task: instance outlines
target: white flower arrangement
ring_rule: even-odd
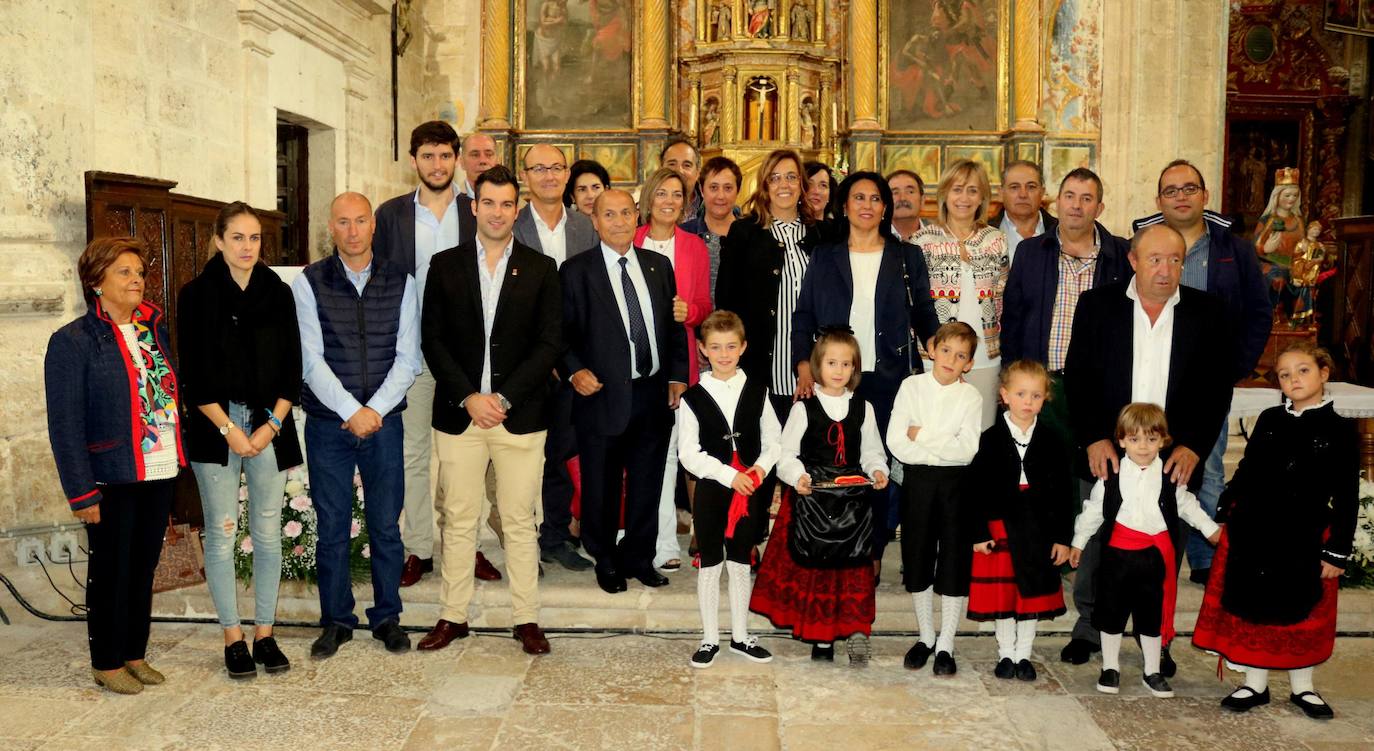
[[[1351,558],[1342,581],[1348,586],[1374,586],[1374,483],[1362,476],[1359,485],[1359,511],[1352,545]]]

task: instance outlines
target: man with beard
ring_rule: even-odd
[[[893,196],[894,205],[891,223],[894,234],[903,242],[908,242],[922,227],[920,213],[924,200],[924,184],[919,174],[911,170],[899,169],[888,175],[886,179]]]
[[[453,180],[457,163],[458,135],[448,123],[430,120],[412,130],[409,152],[420,183],[417,189],[388,200],[377,209],[373,245],[376,256],[414,275],[418,302],[423,299],[431,257],[474,237],[475,227],[470,198],[454,190]],[[435,380],[422,359],[422,369],[406,396],[408,407],[403,413],[405,482],[402,537],[406,554],[401,581],[403,587],[413,585],[426,573],[433,571],[434,521],[433,499],[430,490],[431,425]]]

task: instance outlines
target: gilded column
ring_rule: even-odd
[[[480,108],[478,127],[487,130],[509,130],[512,126],[510,120],[510,103],[512,72],[512,58],[511,3],[506,0],[484,0],[482,8],[482,78]]]
[[[833,148],[834,126],[837,118],[833,96],[834,75],[828,68],[822,75],[820,87],[818,107],[815,116],[817,118],[820,137],[817,147],[824,152]],[[836,155],[832,150],[827,158],[829,164],[834,162]]]
[[[735,66],[727,66],[723,68],[724,80],[722,88],[721,118],[720,125],[722,132],[721,143],[733,143],[739,140],[739,125],[737,80],[738,72]]]
[[[880,126],[878,120],[878,15],[877,0],[852,0],[849,5],[850,41],[850,65],[853,96],[853,119],[850,130],[878,130]]]
[[[1012,44],[1014,97],[1013,101],[1014,131],[1044,131],[1039,119],[1041,80],[1041,0],[1015,0],[1013,32],[1011,36]]]
[[[785,118],[784,124],[787,143],[794,147],[800,144],[800,116],[801,98],[799,80],[799,72],[794,68],[788,70],[786,74],[786,99],[780,108]],[[812,147],[808,143],[807,148]]]
[[[700,78],[699,73],[692,71],[688,77],[688,85],[690,96],[690,121],[688,131],[691,138],[696,142],[700,143],[702,108]]]
[[[638,27],[641,31],[640,36],[642,91],[640,126],[647,129],[668,128],[670,124],[668,87],[669,73],[669,37],[674,27],[668,14],[668,0],[642,0],[640,7],[642,22]]]

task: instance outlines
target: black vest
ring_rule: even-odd
[[[688,389],[682,397],[690,407],[699,425],[698,441],[702,451],[724,464],[729,466],[732,453],[737,452],[741,463],[746,467],[754,466],[761,452],[761,419],[767,404],[767,390],[761,381],[747,378],[735,410],[732,430],[721,408],[700,383]]]
[[[1162,479],[1158,503],[1175,549],[1178,552],[1181,541],[1181,529],[1177,509],[1176,486],[1166,475]],[[1110,476],[1104,483],[1103,522],[1100,531],[1102,544],[1106,545],[1109,541],[1116,522],[1116,518],[1124,500],[1120,490],[1118,473]],[[1131,460],[1122,456],[1122,462]]]
[[[343,262],[336,254],[307,266],[304,272],[313,292],[322,336],[324,361],[345,389],[362,404],[366,404],[384,381],[395,360],[405,287],[409,274],[374,257],[370,276],[360,295],[345,274]],[[307,384],[303,387],[302,406],[308,415],[324,418],[338,418],[336,414],[316,397]],[[406,407],[404,397],[390,413],[398,413]]]
[[[807,416],[807,428],[800,441],[799,459],[807,469],[822,467],[845,470],[838,474],[861,474],[861,432],[866,416],[865,401],[857,397],[852,397],[849,402],[849,411],[843,420],[837,422],[831,419],[822,406],[818,396],[803,400]],[[837,461],[841,434],[843,434],[844,462]]]

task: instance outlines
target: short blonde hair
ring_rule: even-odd
[[[1122,408],[1117,421],[1115,435],[1116,439],[1120,441],[1139,432],[1143,432],[1147,435],[1156,435],[1161,439],[1162,447],[1168,447],[1171,442],[1165,410],[1154,403],[1142,402],[1133,402]]]
[[[1013,377],[1019,375],[1042,380],[1045,393],[1045,402],[1051,401],[1052,384],[1050,374],[1044,365],[1036,360],[1026,359],[1021,359],[1013,362],[1001,371],[999,380],[1001,388],[1008,388]]]
[[[685,212],[689,198],[686,194],[686,185],[682,178],[675,170],[665,167],[661,167],[651,174],[641,189],[639,205],[641,222],[646,225],[651,223],[654,193],[666,182],[671,179],[677,180],[682,187],[684,195],[682,205],[679,209],[678,216],[674,219],[675,224],[681,221]]]
[[[938,210],[937,221],[942,227],[947,227],[947,213],[946,200],[951,189],[956,182],[976,181],[980,192],[981,203],[974,216],[975,226],[985,225],[988,219],[991,193],[990,181],[986,170],[980,163],[967,159],[957,159],[949,165],[940,178],[936,191],[936,199]]]

